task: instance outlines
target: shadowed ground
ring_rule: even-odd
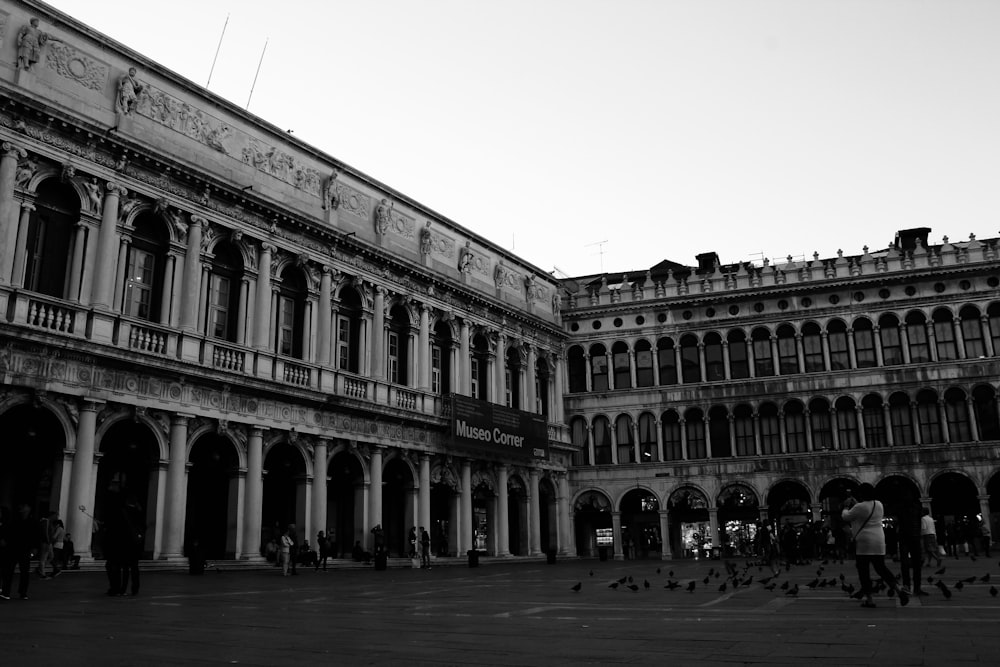
[[[413,569],[312,571],[306,567],[297,577],[283,577],[275,570],[210,571],[200,578],[174,571],[145,574],[139,597],[107,598],[105,577],[95,572],[70,572],[50,581],[33,578],[28,600],[0,601],[0,640],[5,665],[335,664],[340,665],[548,665],[627,664],[716,665],[916,665],[997,664],[1000,658],[1000,598],[989,593],[1000,581],[1000,565],[996,560],[947,560],[945,574],[924,571],[954,592],[948,601],[936,585],[923,584],[931,595],[914,599],[904,608],[883,593],[876,609],[861,609],[840,587],[857,583],[852,561],[796,566],[764,585],[759,581],[771,573],[742,561],[732,561],[737,587],[721,561],[681,562],[560,560],[557,564],[515,563]],[[670,581],[680,585],[672,591],[664,588]]]

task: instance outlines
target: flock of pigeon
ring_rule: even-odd
[[[826,568],[831,562],[823,559],[810,582],[793,582],[790,578],[793,566],[789,563],[784,564],[785,578],[780,570],[774,574],[756,579],[752,571],[756,566],[756,576],[763,572],[764,566],[747,561],[742,568],[732,561],[724,561],[724,567],[711,567],[706,576],[683,581],[675,578],[673,569],[667,572],[667,580],[663,588],[670,591],[682,590],[693,594],[699,586],[722,593],[752,586],[755,582],[767,591],[779,590],[786,596],[793,597],[798,596],[802,586],[811,590],[838,588],[853,599],[862,599],[863,592],[847,581],[844,573],[831,577],[825,576]],[[926,578],[926,584],[935,586],[946,600],[950,600],[956,591],[961,591],[969,584],[989,584],[992,576],[988,573],[981,576],[971,576],[955,581],[950,588],[943,578],[947,569],[945,565]],[[614,590],[650,590],[654,585],[646,578],[640,585],[629,575],[610,582],[607,587]],[[874,582],[875,594],[887,589],[886,583],[877,578]],[[999,594],[996,585],[990,585],[988,592],[994,599]],[[572,591],[578,593],[584,588],[581,580],[571,587]],[[663,569],[658,567],[655,574],[661,575]],[[888,589],[888,595],[893,596],[895,591]],[[592,578],[595,574],[591,569],[589,574]]]

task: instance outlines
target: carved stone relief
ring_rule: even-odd
[[[53,41],[46,54],[46,66],[59,75],[77,83],[85,88],[96,91],[103,91],[106,87],[110,69],[108,65],[96,60],[65,43]]]

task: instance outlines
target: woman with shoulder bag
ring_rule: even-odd
[[[871,567],[899,597],[901,606],[906,606],[909,602],[909,594],[901,590],[894,576],[885,565],[886,544],[882,522],[885,514],[882,503],[875,499],[875,489],[871,484],[865,483],[858,488],[856,503],[851,496],[845,500],[842,511],[842,518],[850,523],[855,544],[855,558],[861,589],[862,607],[872,608],[876,606],[872,598],[872,584],[870,572]]]

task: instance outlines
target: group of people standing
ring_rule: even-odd
[[[420,569],[431,569],[430,556],[431,537],[423,525],[419,527],[411,527],[409,534],[410,551],[409,555],[412,560],[418,558],[418,545],[419,549]]]
[[[0,599],[7,600],[11,598],[14,572],[19,570],[18,595],[21,599],[27,599],[30,579],[31,561],[37,558],[36,574],[42,579],[51,579],[59,575],[65,569],[78,569],[80,558],[75,554],[71,535],[65,531],[65,527],[57,512],[49,512],[37,522],[33,516],[31,505],[27,503],[19,503],[13,513],[6,507],[0,507]]]

